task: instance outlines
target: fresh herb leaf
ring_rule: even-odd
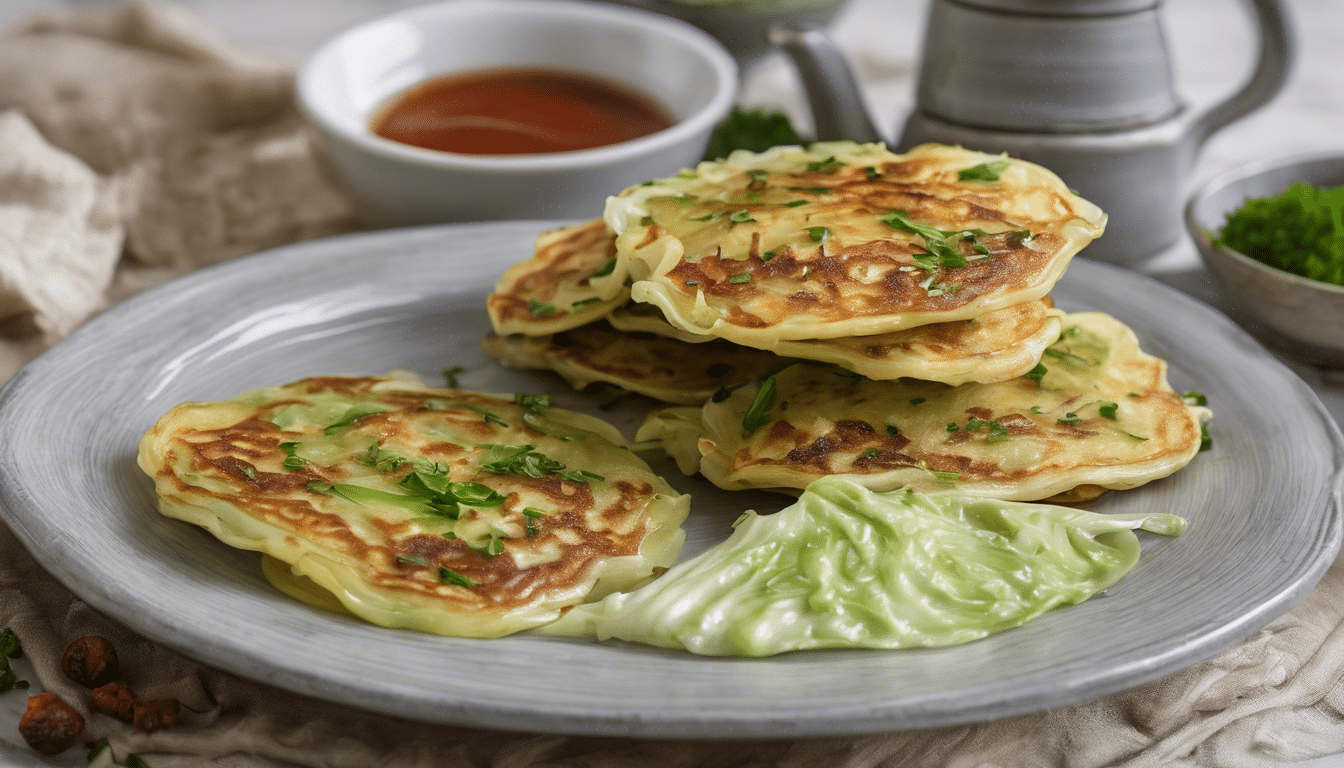
[[[875,458],[879,455],[879,451],[873,447],[862,451],[857,456],[858,459],[868,459]]]
[[[822,160],[809,162],[806,167],[807,172],[813,172],[834,173],[844,166],[844,163],[837,160],[835,156],[831,156]]]
[[[824,243],[829,237],[831,233],[829,228],[821,226],[808,228],[808,236],[811,241],[819,243]]]
[[[1029,409],[1029,413],[1039,415],[1043,414],[1045,412],[1038,406],[1033,406]]]
[[[372,414],[385,412],[392,409],[382,405],[370,403],[364,403],[352,406],[335,422],[324,428],[323,433],[327,435],[334,435],[349,427],[356,421]]]
[[[697,217],[688,217],[686,220],[696,222],[703,222],[712,220],[722,215],[723,212],[713,212]]]
[[[786,188],[791,191],[805,192],[819,195],[824,194],[828,194],[833,192],[832,188],[828,187],[808,187],[792,186]]]
[[[1048,372],[1048,368],[1042,363],[1038,363],[1032,370],[1021,377],[1033,380],[1037,383],[1038,388],[1043,388],[1043,379]]]
[[[1274,268],[1314,280],[1344,286],[1344,185],[1324,186],[1296,183],[1274,198],[1247,199],[1242,207],[1230,214],[1214,243],[1240,253]]]
[[[591,275],[594,277],[602,277],[610,275],[613,273],[617,263],[617,259],[613,258],[605,263],[602,268]]]
[[[791,208],[809,204],[810,201],[803,199],[794,200],[781,204],[785,207]]]
[[[775,250],[771,249],[760,254],[760,258],[762,262],[767,262],[774,258],[777,255]]]
[[[571,305],[572,311],[577,312],[581,311],[589,307],[601,304],[603,303],[603,299],[599,297],[593,297],[574,302]]]
[[[520,393],[515,393],[513,402],[521,406],[526,410],[534,413],[539,412],[541,408],[549,407],[550,403],[549,396],[544,394],[533,395]]]
[[[537,318],[544,318],[556,314],[558,310],[555,305],[542,302],[530,298],[527,303],[527,307],[532,317]]]
[[[461,366],[453,366],[453,367],[442,370],[442,374],[448,387],[454,389],[459,388],[459,382],[457,375],[466,371],[465,367]]]
[[[1118,403],[1114,402],[1107,401],[1100,403],[1098,410],[1100,415],[1105,418],[1113,420],[1117,420]]]
[[[464,404],[460,407],[482,414],[486,424],[494,423],[507,428],[509,426],[501,417],[486,408]]]
[[[870,181],[874,180],[881,176],[880,172],[874,167],[870,166],[864,168],[866,179]]]
[[[730,226],[741,223],[749,223],[756,222],[750,211],[745,209],[733,212],[729,216]]]
[[[892,437],[899,436],[900,433],[899,426],[887,424],[885,428],[886,428],[886,434]]]
[[[1201,439],[1199,452],[1203,452],[1211,449],[1212,445],[1212,439],[1208,429],[1207,423],[1201,423]]]
[[[301,457],[297,456],[296,452],[300,445],[300,442],[283,442],[278,445],[279,449],[287,455],[282,462],[282,466],[288,469],[293,470],[303,469],[307,465],[307,461]]]
[[[739,273],[730,277],[728,282],[734,284],[741,284],[750,282],[752,277],[750,273]]]
[[[1187,403],[1196,406],[1207,406],[1208,400],[1205,394],[1195,391],[1185,393],[1182,397]]]
[[[917,397],[910,400],[910,405],[918,405],[927,402],[927,398],[921,397]]]
[[[1051,347],[1044,350],[1044,354],[1075,366],[1078,367],[1095,367],[1098,363],[1090,361],[1085,358],[1069,352]]]
[[[996,420],[983,420],[972,416],[965,427],[965,431],[972,432],[987,428],[990,438],[997,438],[1011,436],[1009,429]]]
[[[491,558],[504,552],[505,546],[502,540],[496,536],[492,536],[487,540],[480,544],[466,544],[469,548],[486,557]]]
[[[1150,438],[1140,436],[1135,434],[1126,432],[1126,434],[1130,437],[1140,441],[1145,441]]]
[[[407,461],[406,457],[389,450],[381,449],[381,442],[370,445],[365,454],[358,456],[357,460],[382,472],[391,472]]]
[[[1064,424],[1075,424],[1080,422],[1081,418],[1074,412],[1067,412],[1064,418],[1060,419],[1057,419],[1057,423]]]
[[[959,427],[957,423],[953,422],[949,422],[946,426],[946,431],[950,433],[959,431]]]
[[[775,376],[771,375],[761,382],[760,386],[744,416],[742,423],[743,428],[749,435],[761,427],[770,422],[770,415],[775,403],[777,387]]]
[[[991,182],[999,180],[1002,173],[1009,167],[1010,163],[1006,158],[980,164],[959,171],[958,178],[963,181],[973,180]]]
[[[477,582],[457,572],[447,568],[441,567],[439,573],[439,579],[440,583],[468,587],[478,586]]]

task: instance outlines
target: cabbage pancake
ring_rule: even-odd
[[[777,147],[760,154],[740,151],[672,177],[629,188],[608,201],[604,218],[616,236],[617,266],[610,275],[592,280],[598,294],[612,297],[629,278],[632,298],[658,306],[675,327],[768,349],[777,341],[875,335],[931,323],[965,319],[1045,296],[1064,271],[1071,257],[1102,232],[1106,216],[1094,205],[1076,196],[1050,171],[1028,162],[946,146],[924,145],[900,156],[879,145],[832,142],[800,147]]]
[[[871,381],[832,367],[810,364],[794,365],[758,384],[753,382],[700,409],[674,408],[651,414],[636,438],[660,440],[685,473],[698,470],[719,487],[801,489],[819,477],[840,476],[879,492],[907,486],[919,491],[950,490],[1009,500],[1043,500],[1079,486],[1093,485],[1109,489],[1131,488],[1170,474],[1187,464],[1201,448],[1202,421],[1210,416],[1207,409],[1190,406],[1167,385],[1165,362],[1141,352],[1132,331],[1111,317],[1097,313],[1068,314],[1060,340],[1047,349],[1041,365],[1027,377],[997,383],[948,386],[911,380]]]
[[[224,402],[180,404],[159,420],[142,440],[138,461],[154,480],[162,514],[203,526],[227,544],[260,552],[288,564],[294,575],[330,592],[348,611],[375,624],[460,636],[494,637],[553,621],[570,606],[639,583],[673,562],[680,548],[689,503],[620,444],[619,433],[596,418],[547,407],[544,398],[434,389],[406,379],[321,377],[255,390]]]
[[[569,329],[600,319],[625,300],[624,290],[618,287],[614,297],[600,298],[590,284],[591,278],[615,267],[614,237],[600,219],[586,222],[542,233],[537,239],[533,257],[513,265],[502,275],[487,300],[487,310],[493,326],[499,334],[522,333],[532,335],[544,335]]]
[[[720,341],[704,344],[691,344],[671,338],[646,334],[629,334],[616,331],[602,322],[546,337],[488,335],[483,344],[485,352],[514,368],[553,370],[578,390],[599,381],[666,402],[684,404],[701,404],[722,387],[759,379],[794,362],[768,352],[743,348]]]
[[[1036,366],[1045,348],[1060,336],[1062,311],[1052,309],[1049,297],[996,310],[972,319],[938,323],[871,336],[813,340],[778,341],[771,350],[785,357],[833,363],[873,379],[914,378],[951,384],[1001,381],[1023,375]],[[670,325],[657,309],[645,304],[628,304],[615,310],[607,319],[614,328],[629,332],[649,332],[693,343],[711,341],[712,337],[692,334]]]

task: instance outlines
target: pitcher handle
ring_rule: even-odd
[[[1193,123],[1192,130],[1197,146],[1202,145],[1211,135],[1270,101],[1284,87],[1297,54],[1297,45],[1281,0],[1249,0],[1257,19],[1261,45],[1260,58],[1253,76],[1237,93],[1211,108]]]
[[[820,141],[849,139],[861,143],[885,141],[871,121],[856,79],[843,55],[826,34],[820,29],[780,24],[771,27],[766,34],[768,42],[780,49],[793,63],[803,83],[814,124],[814,137]]]

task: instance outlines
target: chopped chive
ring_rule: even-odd
[[[791,208],[809,204],[810,201],[803,199],[798,199],[783,204],[783,206]]]
[[[451,569],[440,567],[439,577],[440,583],[469,587],[478,586],[477,582]]]
[[[808,237],[814,242],[823,243],[830,237],[830,230],[826,227],[818,226],[808,228]]]
[[[751,282],[751,273],[740,273],[734,275],[729,278],[729,282],[733,284],[739,284]]]
[[[1107,419],[1116,420],[1117,416],[1118,404],[1114,402],[1107,401],[1100,404],[1099,409],[1099,414]]]
[[[960,170],[958,176],[960,180],[965,181],[969,180],[993,182],[999,180],[1001,175],[1010,165],[1009,161],[1005,159],[984,163]]]
[[[771,249],[760,254],[760,258],[762,262],[767,262],[774,258],[777,255],[775,250]]]
[[[749,435],[761,427],[770,422],[770,415],[775,403],[777,386],[775,376],[771,375],[761,382],[760,386],[744,416],[742,423],[744,429]]]
[[[613,258],[608,260],[601,269],[593,274],[593,277],[601,277],[609,275],[613,273],[617,263],[617,259]]]
[[[886,435],[894,437],[899,436],[900,432],[898,426],[888,424],[890,425],[886,425]]]
[[[556,306],[538,301],[534,299],[529,299],[527,303],[528,310],[532,317],[537,318],[547,317],[555,314],[558,310]]]
[[[1196,391],[1186,392],[1182,397],[1189,403],[1196,406],[1207,406],[1208,401],[1205,394]]]
[[[429,562],[426,558],[417,556],[406,556],[398,555],[395,561],[399,564],[403,563],[424,566],[428,566]]]
[[[573,311],[577,312],[592,306],[603,303],[603,299],[599,297],[592,297],[578,301],[572,303],[571,307]]]
[[[756,222],[750,211],[745,209],[733,212],[729,217],[730,226],[741,223],[747,223]]]
[[[454,366],[441,371],[446,383],[449,388],[459,388],[459,382],[457,375],[466,371],[465,367],[461,366]]]

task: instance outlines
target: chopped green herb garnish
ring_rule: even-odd
[[[397,564],[412,564],[422,566],[428,566],[429,562],[426,558],[417,556],[405,556],[399,555],[396,559]]]
[[[958,480],[962,473],[938,471],[929,469],[930,474],[937,480],[944,483],[951,483]]]
[[[1208,401],[1205,394],[1195,391],[1185,393],[1182,397],[1187,403],[1196,406],[1207,406]]]
[[[507,428],[509,425],[500,417],[488,409],[481,407],[465,404],[459,406],[460,407],[482,414],[486,424],[494,423]]]
[[[603,303],[603,299],[599,297],[593,297],[574,302],[571,304],[571,308],[574,312],[578,312],[592,306],[598,305]]]
[[[540,509],[532,507],[525,507],[522,511],[522,513],[525,517],[534,519],[545,516],[546,512]]]
[[[750,282],[752,277],[750,273],[739,273],[729,277],[729,283],[736,284],[741,284]]]
[[[1208,429],[1207,423],[1201,423],[1201,439],[1199,452],[1203,452],[1212,448],[1212,439]]]
[[[477,582],[451,569],[440,567],[439,577],[440,583],[469,587],[478,586]]]
[[[917,397],[910,400],[910,405],[918,405],[923,403],[927,401],[927,398],[921,397]]]
[[[810,201],[803,199],[799,199],[783,203],[783,206],[791,208],[809,204]]]
[[[540,302],[534,299],[529,299],[527,303],[528,310],[532,317],[537,318],[547,317],[556,314],[558,310],[555,305]]]
[[[713,212],[697,217],[688,217],[687,221],[699,222],[710,221],[722,215],[722,212]]]
[[[357,457],[359,461],[382,472],[388,472],[394,470],[407,461],[406,457],[389,450],[382,449],[380,443],[375,443],[368,448],[365,454]]]
[[[844,166],[844,163],[840,162],[833,155],[822,160],[818,161],[809,162],[806,167],[807,172],[815,172],[834,173]]]
[[[892,437],[899,436],[900,433],[899,426],[887,424],[885,428],[887,435]]]
[[[879,171],[874,167],[870,166],[864,168],[866,179],[870,181],[874,180],[881,175]]]
[[[1075,412],[1067,412],[1065,418],[1057,419],[1057,423],[1066,424],[1073,424],[1078,423],[1082,420]]]
[[[1214,241],[1218,245],[1238,252],[1274,268],[1317,281],[1344,286],[1344,185],[1326,187],[1296,182],[1276,197],[1245,200],[1241,208],[1228,215],[1225,225]]]
[[[963,181],[971,180],[992,182],[999,180],[1002,173],[1009,167],[1010,163],[1006,158],[973,166],[959,171],[958,178]]]
[[[255,480],[257,476],[256,470],[253,466],[249,465],[243,465],[242,470],[244,476],[251,480]]]
[[[283,442],[278,445],[279,449],[287,455],[282,462],[282,466],[288,469],[295,470],[303,469],[307,464],[306,460],[296,455],[296,452],[300,445],[300,442]]]
[[[810,240],[819,243],[823,243],[830,237],[830,229],[826,227],[819,226],[808,228],[808,235]]]
[[[1098,409],[1101,416],[1108,419],[1117,420],[1118,403],[1107,401],[1101,403]]]
[[[373,414],[385,412],[391,409],[380,404],[366,403],[352,406],[335,422],[324,428],[323,433],[327,435],[334,435],[350,426],[356,421]]]
[[[514,398],[514,403],[521,406],[528,411],[536,413],[542,408],[549,407],[550,403],[549,396],[544,394],[534,395],[519,393],[515,393]]]
[[[640,218],[640,225],[647,227],[653,226],[655,222],[652,216],[647,215]]]
[[[776,256],[776,250],[769,250],[760,254],[760,258],[762,262],[768,262]]]
[[[613,258],[605,263],[601,269],[592,275],[594,277],[600,277],[607,276],[613,273],[617,263],[617,259]]]
[[[1139,393],[1135,392],[1130,392],[1126,395],[1131,398],[1140,398],[1143,396]]]
[[[1038,406],[1033,406],[1029,409],[1029,413],[1039,415],[1043,414],[1045,412]]]
[[[1145,441],[1150,438],[1140,436],[1135,434],[1126,432],[1125,434],[1134,439],[1141,441]]]
[[[954,422],[949,422],[946,426],[946,431],[950,433],[959,431],[959,426]]]
[[[1047,367],[1042,363],[1038,363],[1032,370],[1021,377],[1034,380],[1037,384],[1038,388],[1043,388],[1043,378],[1048,372]]]
[[[759,428],[770,422],[770,415],[775,403],[777,386],[775,376],[771,375],[762,381],[758,390],[743,419],[742,426],[748,434],[754,433]]]
[[[997,438],[1010,436],[1010,430],[996,420],[983,420],[972,416],[968,421],[964,431],[973,432],[982,429],[988,429],[990,438]]]
[[[1098,363],[1090,361],[1085,358],[1069,352],[1051,347],[1044,350],[1044,354],[1079,367],[1095,367]]]
[[[496,536],[492,536],[487,540],[480,544],[466,544],[469,548],[486,557],[491,558],[504,552],[505,546],[502,540]]]
[[[819,195],[832,193],[834,191],[828,187],[799,187],[795,186],[786,188],[790,191],[806,192]]]
[[[462,366],[454,366],[441,371],[446,383],[449,388],[459,388],[459,382],[457,375],[467,370]]]
[[[0,631],[0,694],[17,689],[27,689],[31,685],[28,681],[19,679],[11,667],[9,659],[18,658],[22,655],[21,642],[16,633],[10,627]]]
[[[511,474],[519,476],[536,478],[555,474],[575,482],[586,483],[588,479],[605,480],[602,476],[583,470],[567,472],[564,464],[533,450],[534,446],[530,445],[516,446],[494,444],[489,446],[481,468],[485,471],[496,474]]]
[[[730,226],[741,223],[747,223],[756,222],[750,211],[745,209],[733,212],[729,216]]]
[[[868,459],[875,458],[879,455],[879,451],[873,447],[862,451],[858,454],[857,458],[862,459]]]

